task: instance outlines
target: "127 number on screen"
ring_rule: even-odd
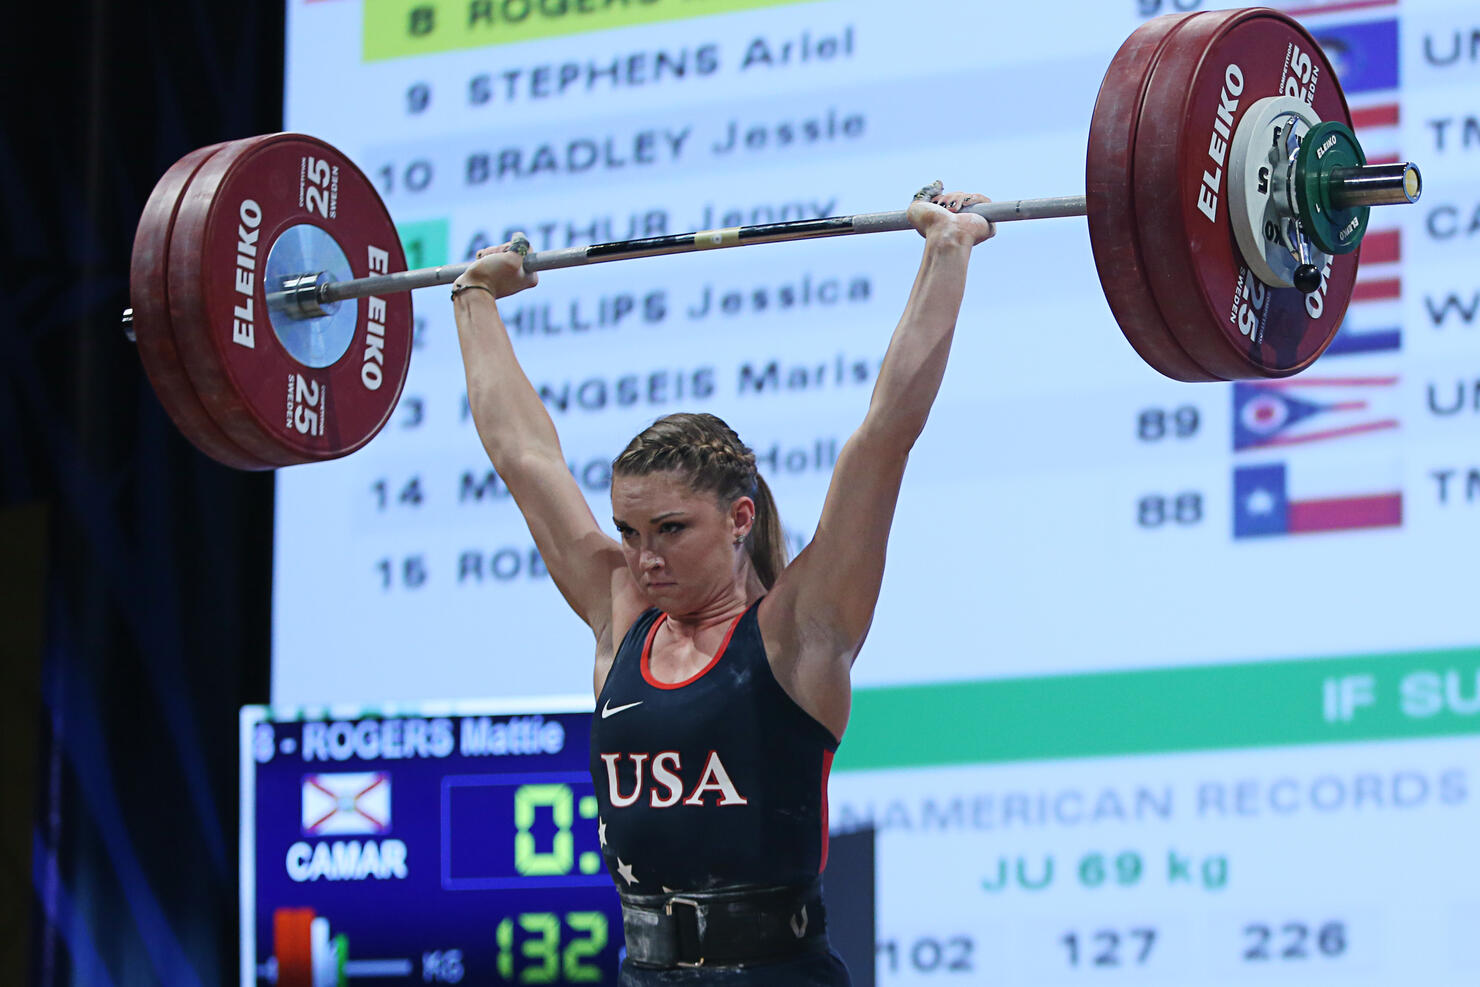
[[[1103,929],[1081,936],[1079,932],[1068,932],[1060,940],[1067,950],[1069,966],[1119,967],[1126,963],[1141,965],[1146,963],[1152,951],[1157,935],[1155,928],[1141,927],[1127,930],[1123,933],[1119,930]]]

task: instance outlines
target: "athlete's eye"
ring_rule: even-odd
[[[662,524],[659,529],[660,533],[667,534],[674,534],[684,529],[684,525],[679,522],[669,521]]]

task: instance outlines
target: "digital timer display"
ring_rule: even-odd
[[[588,773],[448,776],[442,781],[443,859],[443,885],[457,890],[573,886],[611,886],[600,854],[597,802]],[[479,833],[477,838],[456,838],[454,833]]]

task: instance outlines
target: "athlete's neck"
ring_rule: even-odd
[[[668,613],[665,625],[669,633],[686,641],[693,642],[715,628],[728,628],[754,601],[743,597],[720,601],[697,612],[680,615]]]
[[[695,609],[681,614],[667,611],[665,624],[670,632],[683,639],[691,641],[715,627],[726,627],[767,592],[754,568],[746,559],[732,581]]]

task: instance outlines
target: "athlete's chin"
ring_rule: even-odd
[[[650,582],[645,585],[644,592],[649,602],[664,609],[669,609],[669,605],[673,603],[677,597],[679,588],[676,582]]]

